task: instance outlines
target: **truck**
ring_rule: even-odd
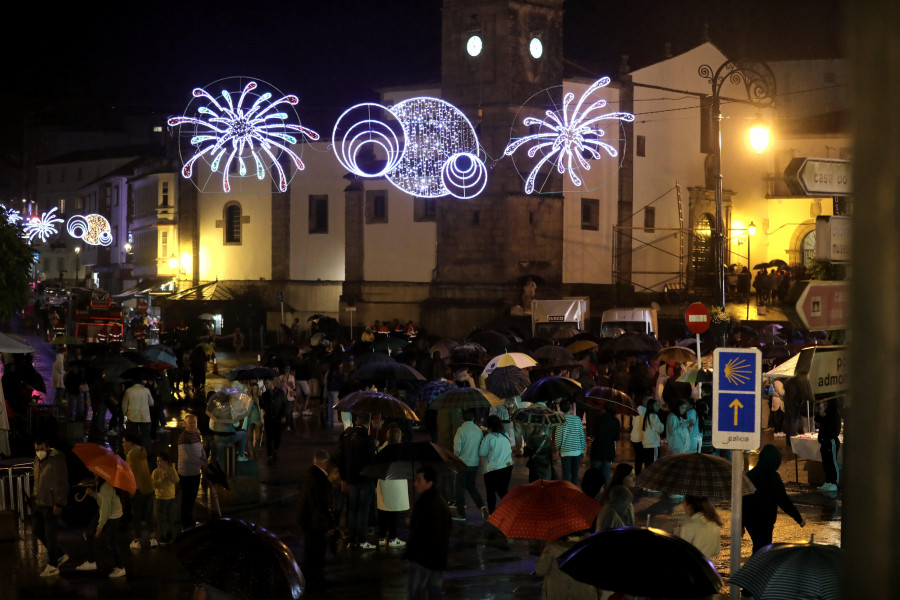
[[[576,328],[580,331],[584,331],[586,322],[589,318],[589,297],[569,297],[568,298],[539,300],[532,300],[531,312],[532,318],[532,336],[538,337],[552,338],[557,331],[566,328]]]
[[[601,317],[601,337],[615,337],[618,329],[624,332],[636,332],[656,336],[658,332],[658,317],[656,309],[648,307],[640,307],[636,308],[615,308],[604,311]]]

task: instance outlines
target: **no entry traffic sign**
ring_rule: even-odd
[[[758,449],[760,444],[761,355],[757,348],[717,348],[714,353],[713,400],[713,446],[720,449],[749,450]]]
[[[706,306],[701,303],[692,303],[686,310],[685,315],[685,319],[687,326],[694,334],[703,334],[710,326],[710,313]]]

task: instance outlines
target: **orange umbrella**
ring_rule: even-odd
[[[73,451],[82,461],[88,469],[108,482],[113,486],[133,494],[137,491],[137,487],[133,472],[124,459],[119,456],[110,448],[94,443],[79,443],[74,446]]]
[[[559,480],[554,481],[538,480],[532,483],[515,488],[505,496],[488,520],[509,538],[520,538],[550,541],[572,533],[590,528],[593,524],[602,506],[570,482]]]

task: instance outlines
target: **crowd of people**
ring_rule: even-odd
[[[223,463],[226,446],[234,446],[238,462],[260,458],[264,449],[268,464],[277,464],[283,432],[315,421],[328,430],[342,428],[336,447],[316,449],[300,483],[298,525],[304,539],[301,564],[310,591],[325,589],[326,553],[367,551],[382,547],[403,549],[409,561],[410,598],[435,597],[447,559],[451,522],[470,519],[467,501],[486,522],[509,491],[516,459],[522,459],[529,471],[529,481],[559,479],[573,483],[603,505],[592,530],[634,526],[634,478],[665,453],[713,452],[708,389],[678,381],[682,364],[623,358],[605,366],[586,353],[580,366],[531,369],[530,380],[557,375],[617,389],[635,400],[636,416],[618,414],[611,403],[597,410],[582,410],[572,396],[563,395],[537,403],[562,414],[563,422],[559,427],[521,427],[510,418],[525,405],[519,395],[504,398],[504,405],[490,409],[434,410],[412,389],[390,390],[419,412],[429,437],[454,454],[466,467],[450,475],[423,468],[403,479],[374,477],[367,469],[386,448],[414,440],[411,422],[375,414],[337,414],[330,406],[355,388],[356,356],[340,343],[326,341],[310,354],[285,361],[278,375],[228,383],[241,389],[250,397],[250,412],[241,424],[219,422],[204,410],[208,357],[201,345],[182,349],[180,361],[163,377],[138,380],[115,388],[93,381],[80,364],[86,358],[76,349],[59,353],[52,372],[54,393],[73,418],[86,418],[88,405],[101,425],[109,411],[109,432],[123,430],[122,451],[136,478],[137,490],[127,498],[99,477],[83,486],[97,504],[97,516],[85,536],[88,558],[78,570],[97,569],[95,540],[104,540],[113,567],[110,577],[123,576],[124,566],[115,540],[123,510],[130,511],[131,549],[169,544],[178,532],[195,524],[194,508],[203,475],[213,462]],[[758,490],[744,502],[745,525],[755,549],[771,541],[776,506],[804,524],[786,494],[777,473],[780,452],[767,446],[750,475]],[[49,562],[42,575],[55,576],[68,556],[54,544],[60,499],[39,492],[45,482],[65,468],[46,439],[35,444],[35,498],[44,498],[34,532],[48,548]],[[674,499],[684,504],[685,522],[678,533],[710,558],[718,555],[722,521],[707,498],[688,496]],[[474,386],[473,365],[457,364],[431,356],[432,364],[414,363],[419,369],[442,372],[447,385]],[[185,427],[177,439],[177,458],[153,451],[156,429],[178,410]],[[555,597],[554,578],[564,578],[552,561],[576,538],[547,544],[536,571],[548,577],[547,597]],[[837,453],[840,419],[837,407],[829,404],[817,415],[831,452]],[[624,438],[632,442],[633,462],[625,462],[620,444]]]

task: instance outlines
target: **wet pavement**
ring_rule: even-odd
[[[43,547],[36,543],[28,527],[20,527],[20,540],[0,543],[0,597],[4,600],[114,598],[189,600],[194,588],[191,576],[179,565],[172,546],[128,550],[129,534],[121,533],[119,541],[125,558],[127,577],[113,581],[106,576],[112,566],[104,563],[103,550],[99,551],[100,570],[93,574],[74,571],[86,557],[80,529],[63,525],[60,534],[61,545],[72,558],[58,577],[44,578],[37,577],[47,560]],[[472,506],[467,523],[454,522],[451,540],[450,564],[444,580],[445,597],[474,599],[541,598],[541,578],[531,575],[540,552],[540,544],[523,540],[507,540],[499,531],[484,522]],[[257,461],[261,503],[224,508],[225,515],[256,522],[277,534],[293,551],[297,558],[302,554],[302,541],[296,526],[297,481],[317,448],[332,449],[338,441],[340,426],[328,431],[319,425],[317,418],[305,417],[299,427],[285,436],[279,462],[272,465]],[[337,556],[329,555],[326,574],[332,585],[326,597],[342,598],[405,599],[407,563],[401,559],[402,549],[380,549],[369,551],[339,551]],[[809,524],[803,529],[780,512],[775,533],[775,541],[808,540],[812,533],[818,543],[840,544],[841,495],[823,495],[807,484],[807,475],[801,462],[795,482],[795,464],[784,438],[773,438],[770,430],[763,433],[763,443],[773,443],[784,452],[781,473],[789,494]],[[635,498],[637,523],[672,531],[684,517],[683,507],[663,495],[638,492]],[[730,512],[726,503],[716,504],[723,521],[722,550],[714,564],[726,579],[729,569]],[[39,350],[35,362],[48,381],[53,349],[37,337],[24,338]],[[511,487],[527,483],[527,470],[522,459],[516,459]],[[221,374],[242,362],[227,354],[218,360]],[[623,434],[618,460],[631,462],[630,446]],[[750,555],[750,540],[746,536],[741,543],[744,560]],[[228,385],[224,377],[210,376],[209,385]],[[206,509],[198,503],[196,514],[202,520],[209,518]],[[755,454],[746,454],[745,466],[755,464]],[[400,538],[406,538],[406,520],[401,519]],[[416,439],[427,439],[425,431],[416,431]],[[227,549],[223,549],[222,560],[229,560]],[[174,440],[177,429],[169,433]]]

